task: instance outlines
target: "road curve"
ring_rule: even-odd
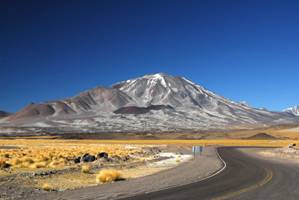
[[[294,165],[281,164],[268,161],[249,156],[234,148],[226,148],[228,147],[218,149],[220,155],[227,165],[226,169],[221,173],[216,176],[205,180],[182,186],[177,187],[146,194],[144,194],[124,199],[129,200],[169,200],[196,199],[223,200],[227,199],[244,200],[249,200],[253,199],[258,200],[265,200],[269,199],[274,200],[291,200],[299,199],[299,190],[297,189],[299,185],[299,167]]]

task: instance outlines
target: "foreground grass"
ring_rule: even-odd
[[[79,157],[81,157],[85,154],[96,156],[101,152],[105,152],[111,157],[117,156],[122,158],[133,154],[142,152],[141,146],[126,145],[120,144],[105,144],[97,142],[85,141],[57,140],[46,139],[38,140],[17,139],[15,140],[0,140],[0,169],[5,167],[7,164],[11,166],[10,169],[30,169],[34,170],[40,168],[62,168],[74,165],[74,160]],[[83,171],[88,171],[88,169],[83,169]]]

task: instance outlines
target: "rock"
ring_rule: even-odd
[[[97,157],[98,159],[103,158],[108,159],[108,153],[104,152],[99,152],[101,153],[98,153]]]
[[[123,162],[124,161],[127,161],[131,158],[129,156],[125,156],[121,158]]]
[[[52,170],[48,171],[46,171],[36,172],[31,175],[36,176],[43,176],[41,177],[45,176],[48,176],[56,173],[56,171]]]
[[[3,169],[6,169],[11,167],[11,164],[7,163],[4,163],[2,166]]]
[[[81,159],[81,157],[78,157],[74,159],[74,162],[75,164],[80,163]]]
[[[82,158],[82,161],[85,162],[92,162],[96,160],[96,157],[87,153],[88,154],[84,154]]]

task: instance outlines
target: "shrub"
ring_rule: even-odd
[[[19,159],[14,158],[10,160],[9,163],[14,166],[17,165],[21,164],[21,160]]]
[[[39,162],[37,163],[32,164],[28,167],[32,169],[41,168],[45,168],[47,166],[47,162]]]
[[[29,162],[25,161],[27,162],[22,162],[20,166],[22,168],[27,168],[33,163]]]
[[[115,181],[121,178],[121,174],[116,170],[112,169],[104,169],[100,171],[99,174],[96,175],[96,182],[99,183],[105,183]]]
[[[26,162],[31,164],[34,163],[33,159],[29,157],[24,157],[20,160],[23,162]]]
[[[54,168],[60,166],[64,166],[64,163],[62,163],[58,161],[54,161],[50,162],[48,166],[51,168]]]
[[[81,172],[86,173],[90,173],[91,168],[90,165],[82,165],[81,170]]]
[[[46,191],[51,191],[52,189],[52,187],[47,183],[43,183],[45,184],[42,184],[41,188]]]

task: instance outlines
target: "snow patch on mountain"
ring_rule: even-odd
[[[296,116],[299,116],[299,105],[296,105],[296,106],[288,108],[283,110],[285,112],[290,113]]]

